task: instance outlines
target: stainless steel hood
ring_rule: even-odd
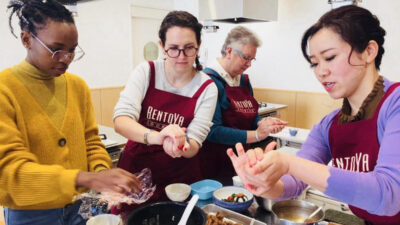
[[[245,22],[259,22],[276,21],[278,12],[278,0],[198,0],[199,6],[199,19],[204,21],[210,20],[218,22],[238,23]]]

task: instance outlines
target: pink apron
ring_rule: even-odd
[[[141,205],[129,205],[123,204],[120,210],[113,208],[112,213],[122,213],[123,216],[144,204],[168,200],[165,193],[164,189],[168,184],[175,183],[183,183],[190,184],[199,180],[200,176],[199,160],[197,156],[190,158],[173,158],[166,154],[161,145],[153,145],[149,146],[129,140],[127,143],[118,163],[118,167],[133,173],[139,172],[144,168],[151,168],[153,184],[157,185],[154,195],[146,202]],[[155,89],[155,70],[153,62],[149,60],[151,76],[149,86],[145,97],[142,103],[142,108],[138,122],[148,128],[158,131],[170,124],[177,124],[181,127],[187,127],[194,117],[194,112],[196,105],[197,99],[208,85],[213,82],[212,79],[207,80],[192,97],[188,97],[175,94],[161,90]]]
[[[258,112],[258,104],[248,88],[249,80],[248,75],[244,75],[244,86],[231,87],[223,80],[225,86],[224,88],[226,95],[230,102],[230,106],[226,110],[222,112],[222,118],[223,126],[244,130],[251,130],[255,119],[256,119]],[[227,148],[234,148],[234,146],[214,143],[206,140],[203,144],[203,146],[199,153],[201,169],[203,178],[230,178],[235,175],[235,172],[232,164],[226,153]],[[222,79],[219,75],[208,73],[208,75],[216,77],[218,79]],[[248,149],[249,145],[245,145],[245,149]]]
[[[381,100],[372,118],[365,120],[358,121],[342,124],[338,123],[339,112],[335,117],[329,131],[329,143],[331,148],[333,164],[335,167],[358,172],[364,172],[373,171],[376,164],[380,147],[377,136],[377,121],[380,109],[385,100],[400,83],[396,83],[390,87]],[[380,216],[368,213],[368,212],[362,209],[349,205],[349,207],[354,214],[366,221],[366,224],[373,225],[400,225],[400,213],[394,216]],[[359,159],[361,163],[356,163]]]

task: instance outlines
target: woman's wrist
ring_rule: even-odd
[[[162,141],[160,135],[160,133],[154,130],[150,130],[150,132],[147,137],[148,141],[148,145],[162,145]]]
[[[258,143],[260,140],[260,138],[259,138],[257,130],[255,130],[255,138]]]
[[[87,187],[89,187],[90,178],[91,174],[90,172],[86,172],[82,171],[78,173],[76,179],[76,185],[75,183],[76,188]]]
[[[143,138],[144,142],[144,144],[149,145],[150,145],[148,138],[149,139],[148,137],[151,132],[151,129],[147,129],[144,134]]]

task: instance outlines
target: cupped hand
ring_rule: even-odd
[[[274,141],[272,141],[266,146],[265,151],[260,148],[250,149],[246,151],[247,157],[248,157],[248,161],[250,168],[254,166],[263,160],[264,157],[264,153],[271,151],[276,148],[277,143]]]
[[[134,192],[138,192],[141,188],[140,181],[136,177],[136,176],[129,172],[119,168],[112,168],[114,169],[104,170],[97,173],[87,172],[79,172],[76,181],[77,187],[82,186],[87,187],[98,192],[115,192],[123,194]]]
[[[272,151],[276,147],[276,142],[272,142],[266,146],[265,153],[261,148],[249,149],[245,154],[243,147],[240,143],[236,144],[236,148],[238,155],[236,156],[232,149],[228,149],[227,153],[230,158],[232,162],[236,172],[243,182],[246,188],[252,193],[257,196],[268,195],[268,193],[279,179],[280,177],[277,180],[274,176],[272,180],[268,180],[266,176],[270,176],[270,174],[264,172],[263,167],[260,166],[266,161],[268,162],[266,158],[268,153]]]
[[[244,152],[244,149],[241,143],[239,143],[235,145],[235,146],[238,156],[234,153],[233,149],[229,148],[227,151],[227,153],[233,164],[235,170],[238,175],[243,183],[246,189],[247,189],[253,194],[257,196],[260,195],[258,194],[264,191],[262,190],[261,190],[259,185],[248,179],[248,178],[252,178],[249,176],[255,176],[251,174],[248,171],[250,167],[249,161],[249,157],[255,157],[255,158],[251,160],[257,160],[256,154],[251,154],[249,155]],[[259,151],[258,149],[254,151]]]
[[[175,124],[170,124],[161,130],[159,134],[162,140],[162,143],[164,151],[169,155],[174,158],[182,156],[184,148],[186,144],[186,128],[182,128]]]
[[[232,148],[227,149],[227,154],[229,157],[237,174],[245,185],[248,183],[247,180],[247,174],[246,167],[249,167],[248,160],[248,156],[245,152],[242,144],[241,143],[237,143],[235,146],[237,154],[237,156],[234,152]]]
[[[257,132],[259,136],[263,139],[265,139],[269,134],[273,133],[277,133],[281,131],[288,123],[289,122],[284,121],[274,117],[266,117],[259,121],[258,124]]]
[[[256,185],[261,186],[266,190],[268,190],[271,188],[279,181],[281,177],[289,172],[288,154],[277,151],[272,151],[271,146],[268,145],[265,150],[262,157],[259,152],[248,152],[249,164],[253,164],[248,170],[249,175],[248,176],[248,181]],[[263,158],[254,165],[254,162],[256,159]]]
[[[187,140],[185,143],[182,148],[182,146],[177,146],[175,143],[174,139],[170,137],[168,137],[164,139],[163,146],[164,151],[169,155],[174,158],[181,157],[183,156],[184,152],[188,151],[188,150],[190,146]]]

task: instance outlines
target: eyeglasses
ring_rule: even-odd
[[[165,50],[168,56],[172,58],[176,58],[179,57],[180,53],[183,52],[184,56],[187,57],[191,57],[196,55],[197,53],[198,48],[191,46],[192,47],[187,47],[182,49],[174,48],[170,48],[166,50]]]
[[[256,58],[251,58],[244,55],[240,50],[234,49],[233,49],[236,53],[242,57],[242,59],[243,59],[247,62],[253,63],[252,62],[256,61]]]
[[[36,36],[35,35],[31,33],[31,34],[34,38],[36,40],[45,48],[52,54],[52,59],[58,61],[62,59],[77,61],[81,59],[85,54],[85,53],[82,48],[78,45],[74,52],[70,52],[62,50],[53,51]]]

